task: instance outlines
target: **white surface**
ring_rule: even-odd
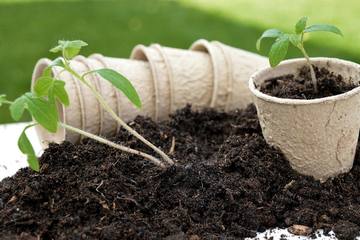
[[[26,158],[19,150],[17,144],[18,139],[23,129],[28,123],[15,123],[17,124],[0,125],[0,150],[1,154],[0,163],[0,180],[6,177],[11,176],[16,173],[18,169],[28,166]],[[41,147],[38,139],[35,132],[34,128],[29,128],[26,132],[30,140],[33,144],[35,152],[39,155],[41,154]]]
[[[0,160],[0,182],[3,178],[14,175],[17,170],[23,167],[27,167],[26,157],[18,150],[17,143],[18,138],[27,123],[17,123],[19,124],[0,125],[0,138],[1,154],[2,156]],[[285,229],[280,229],[276,228],[260,233],[254,238],[246,238],[249,240],[251,239],[256,240],[268,240],[271,236],[275,240],[281,239],[281,237],[285,237],[289,240],[301,240],[312,239],[304,236],[296,236],[290,233]],[[35,151],[39,156],[42,152],[41,148],[40,143],[36,135],[34,128],[27,129],[27,134],[35,149]],[[316,235],[318,238],[316,239],[327,240],[332,240],[337,239],[333,233],[329,236],[323,236],[322,231],[318,231]],[[360,240],[360,238],[356,239]]]
[[[294,235],[290,233],[285,229],[282,229],[276,228],[274,229],[268,230],[262,233],[260,233],[254,238],[246,238],[246,240],[252,240],[250,239],[257,240],[269,240],[270,237],[273,237],[273,240],[278,240],[282,238],[284,238],[288,240],[303,240],[312,239],[314,238],[304,236],[300,236]],[[315,233],[316,238],[314,239],[325,240],[333,240],[337,239],[332,231],[328,234],[330,236],[327,236],[323,235],[323,232],[324,231],[320,230]]]

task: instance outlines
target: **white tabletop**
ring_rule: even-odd
[[[18,169],[28,166],[26,161],[26,157],[19,151],[17,144],[17,140],[23,129],[28,123],[15,123],[17,124],[0,125],[0,147],[1,151],[0,168],[0,182],[3,178],[14,175]],[[298,240],[302,240],[311,239],[303,236],[295,236],[290,233],[285,229],[277,229],[272,229],[262,233],[258,233],[256,240],[268,239],[272,236],[274,240],[277,239],[281,239],[282,236],[290,240],[294,239]],[[30,140],[33,144],[35,151],[40,156],[42,152],[41,146],[39,141],[36,135],[34,128],[27,129],[27,134]],[[328,236],[323,236],[322,231],[318,231],[317,239],[328,240],[333,239],[337,239],[333,233]]]
[[[11,176],[16,173],[17,170],[23,167],[27,167],[28,165],[25,157],[19,150],[17,144],[18,139],[23,129],[28,123],[15,123],[17,124],[0,125],[0,148],[1,152],[0,165],[0,180],[6,177]],[[26,132],[30,140],[33,144],[35,152],[40,155],[42,151],[40,144],[35,132],[34,128],[29,128]]]

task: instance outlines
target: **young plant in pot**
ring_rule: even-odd
[[[360,66],[352,62],[334,58],[310,58],[304,47],[304,38],[306,34],[314,32],[330,32],[342,36],[341,32],[336,26],[320,24],[307,26],[307,17],[303,17],[295,24],[295,33],[285,33],[276,29],[270,29],[264,32],[257,42],[257,49],[260,50],[260,44],[264,38],[275,38],[275,42],[271,47],[269,54],[269,60],[271,67],[260,70],[252,75],[249,82],[249,87],[253,96],[264,137],[269,144],[280,149],[288,159],[293,169],[302,174],[309,175],[321,181],[325,181],[329,178],[349,171],[352,167],[358,138],[360,113]],[[305,58],[293,59],[282,62],[286,57],[289,45],[293,45],[302,52]]]
[[[50,66],[43,71],[42,76],[38,78],[31,92],[27,92],[15,100],[11,101],[7,100],[5,95],[0,95],[0,106],[7,104],[9,108],[12,118],[16,121],[20,120],[26,109],[35,121],[25,127],[19,138],[18,143],[19,149],[26,155],[29,166],[36,171],[40,171],[40,165],[31,143],[26,134],[26,130],[31,127],[41,127],[51,133],[55,133],[62,128],[79,134],[97,141],[101,143],[128,153],[139,155],[161,167],[175,163],[161,150],[148,141],[123,121],[111,108],[97,90],[86,77],[91,74],[99,74],[103,79],[108,81],[124,94],[136,107],[140,108],[142,104],[139,95],[129,80],[114,70],[105,68],[86,72],[80,75],[70,66],[70,62],[80,51],[82,47],[87,46],[86,42],[79,40],[73,41],[59,41],[59,45],[50,50],[52,53],[61,52],[62,56],[55,59]],[[68,94],[65,87],[65,82],[52,76],[52,67],[59,67],[68,72],[76,79],[90,89],[104,110],[108,112],[121,126],[161,156],[161,159],[155,157],[143,152],[115,143],[104,138],[66,124],[62,122],[58,112],[58,108],[60,104],[67,106],[70,104]]]

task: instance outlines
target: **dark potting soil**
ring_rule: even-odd
[[[301,68],[297,77],[291,74],[266,80],[264,82],[260,87],[260,91],[269,95],[281,98],[300,99],[313,99],[326,97],[341,94],[351,90],[357,86],[353,84],[345,82],[342,76],[335,73],[331,72],[325,68],[318,68],[314,66],[315,73],[318,83],[318,92],[314,92],[314,87],[312,82],[309,68],[305,66],[306,67]]]
[[[171,148],[172,139],[175,138],[175,149],[171,156],[178,164],[163,171],[140,157],[127,154],[88,140],[81,144],[75,145],[67,142],[60,145],[53,144],[41,157],[42,168],[40,175],[28,169],[22,169],[14,176],[0,182],[0,239],[164,239],[168,240],[183,239],[197,240],[202,239],[241,239],[255,236],[256,232],[275,227],[289,227],[295,224],[303,225],[316,229],[334,230],[340,239],[353,239],[360,231],[360,164],[359,146],[353,169],[348,173],[321,184],[310,177],[300,175],[293,171],[280,152],[267,145],[262,136],[255,108],[252,104],[245,110],[223,113],[208,110],[201,113],[191,111],[190,106],[177,112],[170,121],[157,124],[150,120],[138,117],[131,125],[148,139],[166,151]],[[126,132],[122,130],[115,140],[128,146],[152,153]]]

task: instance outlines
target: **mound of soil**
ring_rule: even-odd
[[[170,156],[178,162],[176,166],[162,170],[141,158],[121,152],[88,140],[81,144],[75,145],[66,142],[60,145],[51,145],[41,158],[42,167],[40,175],[28,169],[22,169],[14,176],[0,182],[0,239],[189,239],[193,240],[206,239],[241,239],[255,236],[256,232],[275,227],[288,227],[296,224],[308,226],[313,229],[322,228],[328,230],[333,229],[340,239],[352,239],[360,230],[360,158],[358,153],[351,172],[321,184],[310,177],[300,175],[293,171],[281,153],[266,144],[263,138],[254,106],[250,106],[245,110],[228,113],[221,113],[209,110],[200,113],[191,111],[190,106],[178,112],[168,121],[158,124],[148,119],[138,117],[131,125],[147,138],[166,151],[171,148],[172,139],[175,138],[175,151]],[[123,130],[115,140],[120,143],[149,152],[148,149]]]
[[[331,72],[325,68],[319,68],[313,65],[318,83],[318,92],[315,92],[311,78],[309,67],[303,66],[305,67],[301,68],[298,77],[291,74],[266,80],[264,82],[260,87],[260,91],[269,95],[281,98],[300,99],[313,99],[326,97],[341,94],[351,90],[357,86],[353,84],[345,82],[342,76],[335,73]]]

